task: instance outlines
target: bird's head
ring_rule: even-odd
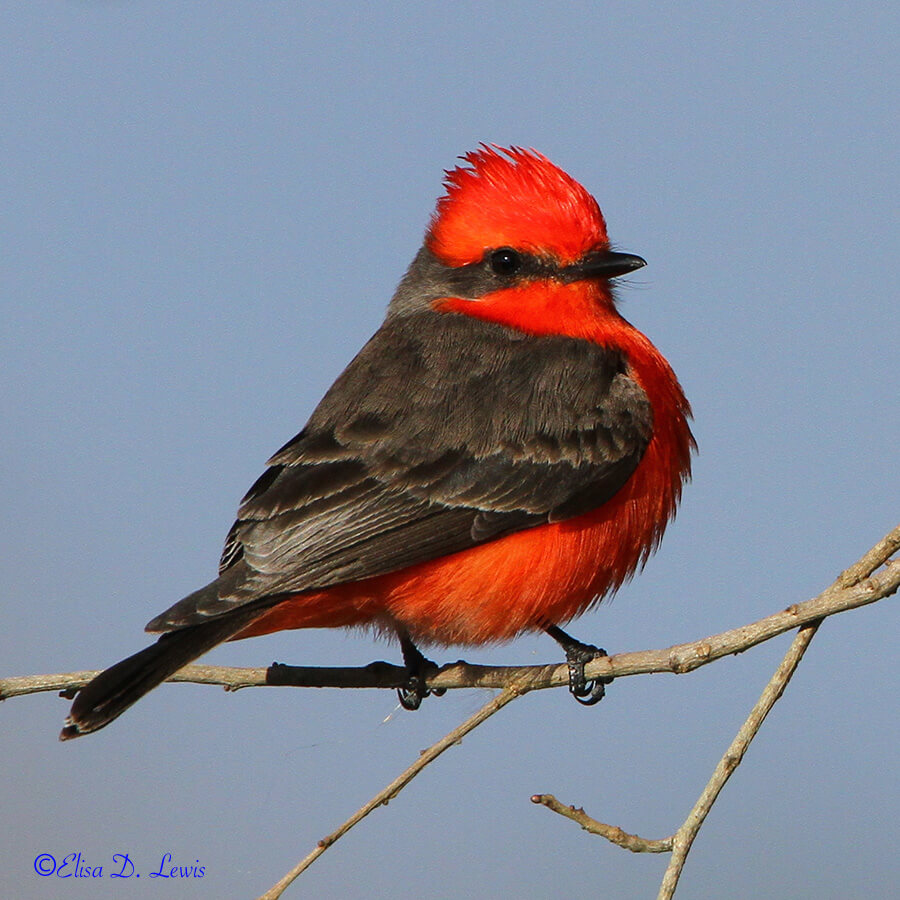
[[[610,279],[646,265],[639,256],[611,251],[602,214],[596,201],[579,183],[537,151],[484,145],[463,157],[464,164],[446,172],[444,195],[439,200],[422,248],[399,289],[391,308],[395,314],[409,313],[426,305],[438,311],[461,313],[535,333],[549,333],[587,336],[595,330],[596,319],[614,313]]]

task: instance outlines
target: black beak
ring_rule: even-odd
[[[564,272],[572,280],[577,280],[603,278],[607,279],[617,277],[634,271],[646,265],[646,260],[636,255],[611,251],[599,251],[588,254],[578,263],[567,267]]]

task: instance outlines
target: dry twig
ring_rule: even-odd
[[[584,830],[601,836],[613,843],[632,852],[672,853],[656,900],[671,900],[694,839],[723,787],[740,762],[769,712],[780,697],[820,624],[812,623],[801,628],[784,658],[745,722],[719,762],[713,774],[685,821],[673,835],[666,838],[653,840],[625,832],[621,828],[603,823],[587,815],[583,809],[564,805],[552,795],[533,795],[532,801],[578,823]]]
[[[657,900],[671,899],[694,838],[727,780],[740,761],[765,718],[782,693],[823,618],[874,602],[896,592],[900,586],[900,563],[888,560],[900,547],[899,525],[816,597],[751,624],[698,641],[659,650],[625,653],[599,659],[586,666],[586,677],[614,677],[661,672],[685,673],[730,654],[741,652],[788,630],[800,629],[790,649],[719,764],[684,823],[669,839],[648,840],[592,819],[581,809],[565,806],[550,795],[534,795],[532,799],[632,852],[673,852]],[[531,691],[567,684],[568,674],[566,665],[515,667],[474,666],[461,661],[443,667],[427,682],[430,689],[481,687],[504,689],[479,711],[419,756],[405,771],[327,837],[290,872],[259,899],[275,900],[314,860],[377,807],[394,798],[420,772],[447,749],[516,697]],[[220,684],[229,689],[276,684],[347,687],[398,687],[405,681],[405,669],[380,662],[361,668],[278,667],[249,669],[195,665],[185,667],[168,680]],[[91,671],[54,675],[25,676],[0,679],[0,699],[55,689],[69,696],[98,673]],[[885,570],[872,575],[882,565]]]
[[[431,762],[492,715],[527,690],[516,685],[510,685],[459,726],[421,753],[417,760],[348,819],[336,830],[318,842],[315,848],[276,884],[262,895],[257,900],[277,900],[288,886],[316,859],[328,848],[377,807],[388,803],[417,775]]]
[[[685,821],[672,837],[672,854],[659,891],[657,900],[669,900],[673,895],[694,839],[716,799],[730,776],[740,763],[749,746],[769,712],[782,694],[819,626],[819,623],[812,623],[800,629],[784,658],[745,722],[719,762],[713,774]]]
[[[867,577],[900,548],[900,525],[819,595],[753,623],[696,641],[662,649],[617,654],[595,660],[586,666],[586,677],[625,676],[665,672],[683,674],[727,655],[741,652],[778,635],[826,617],[877,601],[895,592],[900,586],[900,565],[889,565],[883,572]],[[280,666],[268,668],[243,668],[189,664],[171,677],[169,681],[223,685],[227,690],[274,685],[357,688],[398,687],[405,683],[405,668],[378,661],[364,667],[327,668]],[[528,691],[566,685],[569,675],[565,663],[521,667],[479,666],[460,661],[443,666],[426,684],[430,689],[503,688],[514,682],[528,685]],[[75,692],[99,672],[93,670],[68,673],[0,678],[0,700],[27,694],[50,691]]]
[[[718,763],[712,776],[684,822],[672,836],[658,840],[649,840],[595,820],[580,809],[562,804],[552,795],[534,795],[531,800],[579,823],[582,828],[633,852],[671,852],[671,856],[656,900],[670,900],[673,896],[695,837],[725,784],[739,764],[766,717],[782,694],[822,621],[818,619],[806,623],[800,629],[782,661],[732,742]],[[900,562],[889,562],[889,557],[900,548],[900,526],[840,575],[832,585],[810,603],[825,602],[845,590],[856,587],[886,596],[897,590],[897,577],[900,573]],[[881,565],[887,566],[883,575],[868,578]]]
[[[551,794],[536,794],[531,797],[531,801],[574,821],[585,831],[596,834],[621,847],[635,853],[659,853],[672,851],[674,838],[648,839],[626,832],[619,827],[600,822],[586,814],[583,809],[564,805]]]

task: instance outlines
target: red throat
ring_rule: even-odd
[[[530,335],[560,335],[602,343],[616,343],[609,340],[622,328],[629,327],[615,310],[609,288],[594,282],[576,282],[568,284],[548,280],[528,282],[509,288],[498,290],[474,300],[452,297],[438,299],[433,305],[439,312],[454,312],[513,328]]]

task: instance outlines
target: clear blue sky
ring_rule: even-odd
[[[678,519],[642,576],[571,630],[616,652],[671,645],[747,622],[813,595],[898,521],[898,381],[897,10],[889,4],[558,3],[447,4],[32,2],[0,6],[0,472],[3,615],[0,675],[99,668],[143,646],[145,621],[212,575],[238,500],[269,455],[302,426],[318,398],[379,322],[394,287],[419,244],[446,168],[481,140],[537,147],[596,194],[616,244],[650,261],[623,292],[624,313],[666,352],[694,405],[700,455]],[[486,692],[455,692],[408,715],[388,692],[259,690],[230,695],[212,687],[163,686],[104,732],[63,746],[55,740],[68,704],[48,694],[0,706],[0,803],[8,829],[0,850],[0,894],[12,898],[172,896],[159,882],[73,884],[34,875],[34,856],[79,851],[94,866],[127,851],[147,873],[163,855],[206,868],[205,880],[176,887],[178,897],[253,898],[432,742],[487,700]],[[528,802],[538,790],[652,838],[679,824],[787,646],[786,638],[690,675],[622,679],[598,708],[582,710],[560,690],[530,696],[505,710],[317,862],[290,896],[332,898],[654,896],[665,860],[626,854]],[[700,835],[683,879],[683,897],[818,897],[889,896],[898,885],[896,600],[830,620]],[[228,664],[358,664],[399,654],[365,635],[298,631],[221,648],[207,659]],[[535,637],[466,657],[512,664],[557,659],[550,639]]]

